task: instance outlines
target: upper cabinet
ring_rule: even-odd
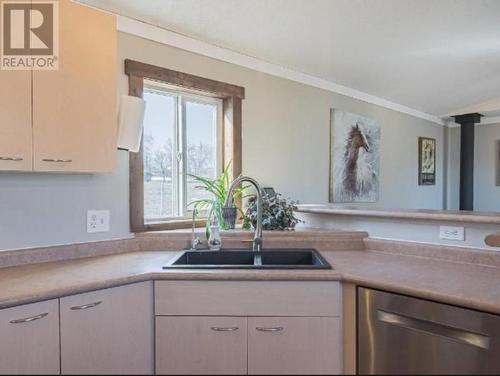
[[[27,171],[32,170],[32,131],[31,108],[31,71],[8,71],[0,70],[0,170],[21,171]]]
[[[0,170],[91,173],[112,171],[115,167],[117,131],[116,85],[117,51],[116,20],[113,15],[66,0],[59,0],[59,41],[58,70],[4,71],[0,73],[0,164]]]
[[[33,71],[33,119],[34,141],[34,170],[39,171],[103,172],[113,170],[115,162],[117,129],[116,94],[116,21],[113,15],[65,0],[59,2],[59,40],[60,50],[59,69],[55,71]]]

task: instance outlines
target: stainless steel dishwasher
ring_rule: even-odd
[[[457,307],[365,288],[358,288],[358,374],[500,374],[500,316],[480,312]]]

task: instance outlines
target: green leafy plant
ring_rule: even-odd
[[[289,201],[277,193],[273,195],[263,195],[263,211],[262,220],[263,230],[293,230],[298,223],[302,223],[305,222],[296,217],[294,212],[299,201]],[[257,221],[257,200],[255,196],[252,196],[248,202],[248,206],[243,219],[243,229],[250,229],[252,225],[255,228]]]
[[[202,210],[207,213],[206,235],[208,239],[210,228],[210,220],[212,217],[216,217],[221,229],[227,230],[230,227],[225,222],[222,209],[226,201],[232,181],[230,179],[230,170],[231,162],[229,162],[221,175],[214,179],[188,174],[188,176],[194,179],[198,185],[195,188],[205,190],[211,194],[212,198],[206,199],[201,199],[193,201],[188,205],[193,205],[193,209],[197,211]],[[241,197],[246,187],[240,187],[234,191],[234,199]],[[232,207],[236,207],[234,203]]]

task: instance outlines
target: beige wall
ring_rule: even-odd
[[[459,210],[460,204],[460,158],[461,146],[460,142],[461,136],[460,137],[461,127],[452,127],[446,129],[446,140],[447,144],[445,149],[446,153],[445,181],[446,185],[446,204],[445,208],[448,210]]]
[[[404,219],[376,218],[369,218],[361,216],[352,216],[317,214],[299,213],[299,217],[306,221],[307,226],[329,229],[336,229],[360,231],[366,231],[374,238],[408,241],[435,244],[441,244],[462,247],[482,248],[492,250],[500,251],[500,247],[488,247],[484,242],[485,236],[498,232],[500,226],[493,224],[483,224],[460,222],[432,221]],[[440,239],[440,226],[444,226],[463,227],[465,231],[465,241],[456,241]]]
[[[271,185],[284,194],[305,203],[323,203],[328,200],[329,164],[329,127],[330,107],[357,113],[378,120],[382,127],[381,156],[381,183],[380,202],[374,206],[391,207],[419,207],[440,208],[443,203],[443,128],[429,122],[329,92],[275,77],[128,35],[119,33],[119,58],[117,72],[119,79],[119,95],[127,92],[127,78],[123,72],[123,58],[129,58],[244,86],[247,96],[243,104],[243,173],[257,177],[264,185]],[[128,154],[122,150],[118,155],[118,167],[114,173],[90,175],[22,174],[0,173],[0,250],[128,237],[130,233],[128,213]],[[433,187],[417,187],[417,139],[419,135],[437,138],[438,154],[438,184]],[[87,234],[86,229],[86,213],[87,209],[109,209],[111,215],[110,232]]]
[[[495,157],[496,142],[500,139],[500,124],[476,124],[475,143],[474,178],[474,210],[480,212],[500,212],[500,187],[496,186]],[[460,127],[456,127],[447,129],[447,138],[448,146],[446,168],[447,178],[447,209],[452,210],[459,210],[460,190]]]
[[[382,126],[381,155],[381,177],[380,200],[375,206],[399,208],[403,207],[420,208],[443,208],[444,129],[436,124],[350,98],[234,65],[139,38],[128,34],[119,33],[119,52],[121,63],[127,58],[234,84],[244,86],[246,90],[246,98],[243,103],[243,172],[255,177],[265,185],[274,186],[276,190],[303,203],[324,203],[328,201],[329,174],[329,133],[330,107],[352,112],[377,120]],[[417,141],[419,136],[437,138],[438,156],[438,168],[437,185],[432,187],[419,187],[417,181]],[[120,74],[121,92],[127,93],[127,77]]]
[[[500,212],[500,187],[496,186],[495,159],[496,142],[500,139],[500,124],[482,125],[476,125],[474,175],[474,209],[478,211],[492,212]]]

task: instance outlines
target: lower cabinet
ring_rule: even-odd
[[[340,338],[341,340],[340,319],[332,317],[253,317],[248,319],[248,374],[338,374],[342,373],[340,356],[341,352]]]
[[[149,374],[153,373],[154,356],[153,349],[153,292],[151,282],[145,282],[66,297],[60,299],[61,363],[62,374]]]
[[[59,329],[59,303],[57,299],[0,310],[0,374],[60,374]]]
[[[337,374],[341,373],[340,319],[331,317],[178,317],[158,316],[156,320],[156,374],[163,374]]]
[[[156,317],[156,374],[247,374],[247,319],[240,317]]]
[[[153,374],[225,374],[341,374],[342,367],[340,284],[336,282],[313,282],[157,281],[153,290],[153,282],[138,283],[0,310],[0,374]]]
[[[156,374],[342,374],[342,344],[340,286],[339,282],[227,281],[156,281],[155,286],[156,340]]]

